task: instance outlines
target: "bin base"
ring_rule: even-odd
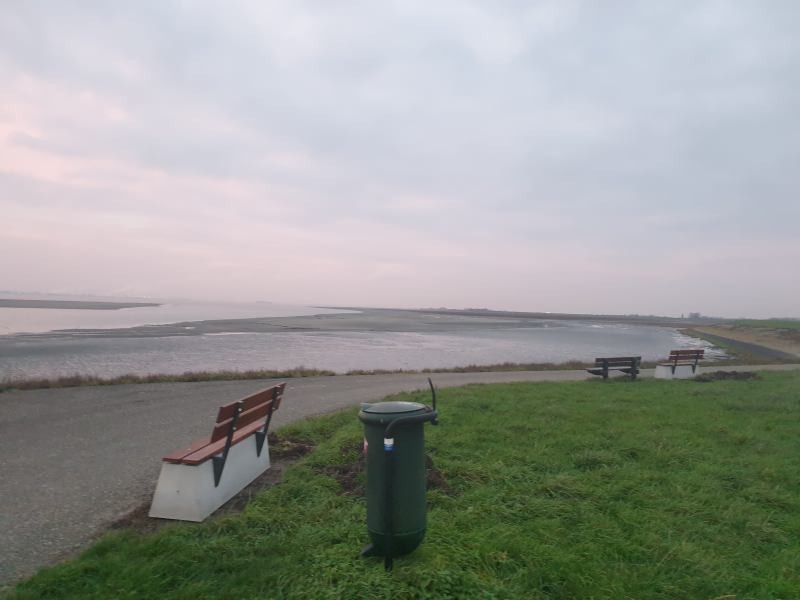
[[[425,537],[426,529],[422,529],[417,531],[392,535],[391,552],[392,556],[396,557],[404,555],[414,551],[421,543]],[[361,557],[385,557],[387,552],[387,535],[383,533],[369,530],[369,534],[372,542],[364,547],[361,552]]]

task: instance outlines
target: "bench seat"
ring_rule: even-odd
[[[198,465],[220,454],[224,450],[226,439],[221,439],[209,444],[206,440],[204,445],[197,445],[193,444],[186,449],[172,453],[161,459],[165,462],[176,464]],[[232,440],[232,447],[263,428],[264,422],[255,422],[235,431]]]

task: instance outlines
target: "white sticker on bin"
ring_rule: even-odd
[[[394,438],[384,438],[384,450],[389,451],[393,450],[394,442]]]

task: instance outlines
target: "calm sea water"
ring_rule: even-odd
[[[138,326],[209,320],[299,316],[347,312],[347,311],[267,303],[232,303],[177,301],[165,301],[157,306],[128,308],[112,310],[15,308],[0,307],[0,334],[35,333],[74,329],[118,329]],[[63,297],[67,299],[74,300],[74,297]]]
[[[0,336],[0,378],[41,377],[76,374],[112,376],[130,373],[179,373],[190,370],[249,369],[285,369],[301,366],[344,372],[353,369],[415,369],[509,362],[561,362],[571,360],[590,360],[597,356],[641,354],[646,361],[665,357],[673,348],[708,347],[711,355],[723,355],[701,340],[687,337],[672,329],[656,327],[574,322],[552,322],[550,326],[513,329],[477,329],[456,333],[318,332],[229,333],[157,338],[88,338],[79,336],[38,339],[34,337]]]

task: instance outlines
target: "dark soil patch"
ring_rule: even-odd
[[[430,455],[426,454],[427,489],[436,489],[449,496],[455,495],[455,492],[446,480],[442,473],[436,468]]]
[[[297,458],[313,451],[314,445],[304,440],[288,437],[279,436],[271,431],[268,435],[269,450],[271,459],[286,458]]]
[[[342,488],[342,495],[360,497],[365,495],[364,487],[360,480],[360,476],[365,470],[365,461],[362,448],[362,443],[360,440],[343,445],[340,449],[341,456],[350,458],[355,454],[356,458],[345,464],[326,467],[320,471],[332,477],[338,481]]]
[[[358,455],[356,459],[341,465],[325,467],[319,471],[338,480],[342,488],[342,495],[362,497],[366,494],[361,474],[365,472],[365,459],[362,452],[361,441],[342,446],[341,451],[342,456],[352,457],[354,453]],[[434,465],[431,456],[426,454],[426,467],[427,489],[436,489],[448,495],[454,495],[454,491],[441,472]]]
[[[138,533],[149,533],[155,531],[171,521],[149,518],[148,514],[150,507],[150,501],[148,500],[127,513],[109,525],[109,529],[113,530],[128,529],[132,530]]]
[[[695,381],[702,382],[710,382],[724,380],[756,380],[761,379],[760,375],[756,372],[752,371],[727,371],[721,370],[699,375],[695,377]]]
[[[271,467],[225,504],[214,512],[209,518],[242,512],[246,506],[254,496],[262,491],[280,483],[286,468],[298,460],[297,458],[280,458],[271,460]],[[108,529],[115,530],[127,529],[142,534],[155,532],[168,525],[178,522],[173,520],[152,518],[148,516],[151,500],[149,499],[110,524]]]

